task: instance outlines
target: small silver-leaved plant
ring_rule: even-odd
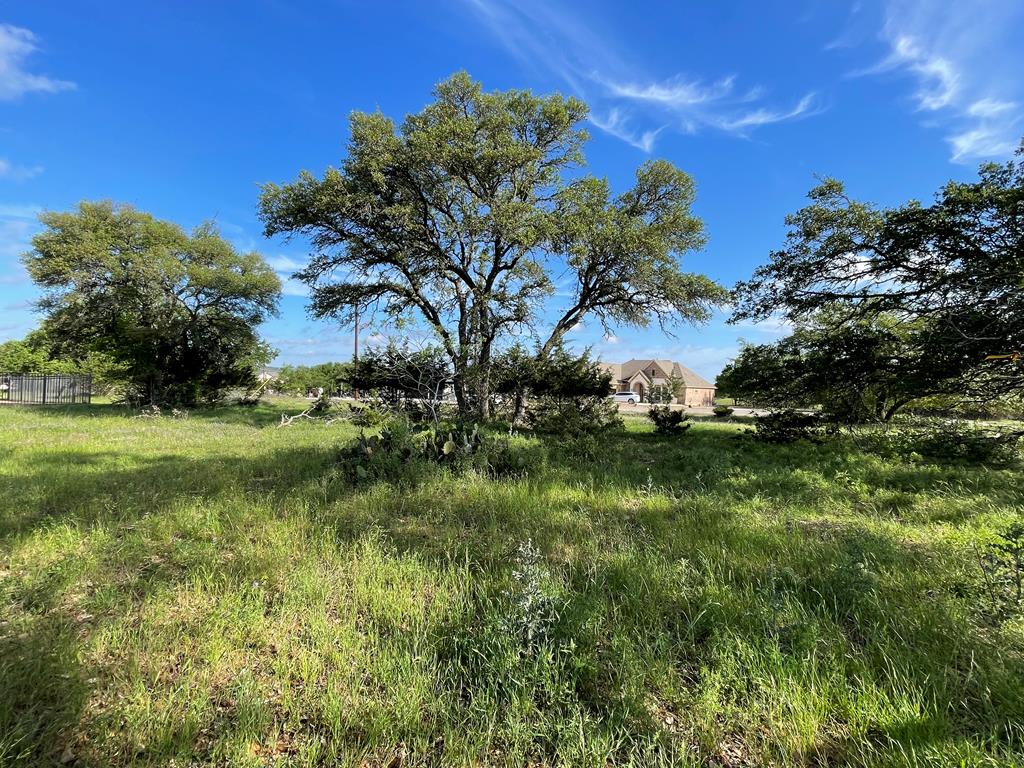
[[[517,635],[527,649],[535,648],[548,634],[559,616],[559,601],[551,588],[551,574],[544,564],[539,549],[529,539],[519,545],[513,560],[512,587],[504,593],[510,604],[508,619],[510,631]]]

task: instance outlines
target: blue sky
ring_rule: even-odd
[[[264,240],[254,211],[260,182],[289,181],[303,168],[319,172],[343,157],[349,112],[379,108],[396,119],[425,105],[434,83],[463,68],[491,89],[519,87],[581,95],[592,107],[587,169],[625,190],[637,166],[650,157],[665,157],[694,176],[699,187],[696,211],[705,221],[710,239],[705,251],[686,255],[683,265],[729,285],[745,277],[783,241],[785,215],[801,206],[816,174],[840,177],[853,195],[885,205],[929,196],[948,178],[971,178],[980,160],[1009,158],[1024,132],[1024,3],[1019,0],[942,0],[683,2],[586,2],[481,0],[292,2],[265,0],[209,3],[38,0],[0,5],[0,340],[21,337],[37,323],[29,304],[36,294],[17,260],[35,230],[38,210],[70,208],[83,199],[114,199],[191,227],[212,217],[239,247],[260,250],[284,277],[305,260],[304,244]],[[656,330],[619,329],[612,338],[587,325],[573,336],[576,346],[590,345],[605,360],[673,357],[712,378],[737,349],[738,338],[765,342],[784,332],[775,324],[729,327],[720,313],[711,324],[666,337]],[[288,281],[280,315],[262,329],[287,363],[348,359],[351,333],[307,318],[301,286]]]

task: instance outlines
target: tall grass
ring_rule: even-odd
[[[551,443],[546,464],[524,477],[499,479],[440,471],[404,482],[353,485],[335,465],[341,448],[358,434],[349,424],[277,426],[276,407],[196,412],[187,420],[136,419],[111,407],[0,410],[0,765],[766,765],[1024,765],[1024,624],[988,622],[977,601],[977,549],[1022,512],[1022,470],[883,459],[843,441],[768,447],[740,437],[739,425],[698,423],[682,437],[660,438],[637,420],[626,433],[588,446]]]

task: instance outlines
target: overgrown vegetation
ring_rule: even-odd
[[[1022,429],[1005,426],[985,426],[962,420],[938,419],[904,421],[888,428],[864,430],[857,433],[857,443],[882,455],[895,455],[916,460],[923,458],[963,461],[990,466],[1013,464],[1019,459],[1021,439],[1024,435]]]
[[[982,594],[985,606],[994,620],[1000,622],[1020,618],[1024,612],[1024,521],[1019,520],[1014,522],[998,534],[995,541],[987,545],[981,559],[982,583]]]
[[[284,365],[269,388],[280,393],[303,396],[321,390],[329,396],[339,396],[350,390],[353,372],[351,363],[330,362],[311,365]]]
[[[574,765],[1012,765],[1024,761],[1024,627],[1018,599],[1024,478],[1019,462],[1000,466],[868,451],[846,435],[779,445],[741,439],[742,425],[696,421],[682,441],[661,436],[637,418],[612,438],[511,437],[515,455],[538,456],[523,472],[491,472],[474,464],[497,440],[467,454],[464,468],[399,451],[387,469],[358,479],[350,468],[373,461],[344,453],[364,440],[375,456],[396,452],[369,427],[307,420],[279,429],[280,416],[301,404],[192,410],[188,419],[133,417],[135,412],[109,407],[34,410],[5,407],[0,436],[0,764],[9,765]],[[388,441],[451,456],[475,438],[424,431]]]

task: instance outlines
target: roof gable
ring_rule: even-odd
[[[714,385],[695,372],[680,363],[669,360],[651,360],[632,359],[622,364],[612,363],[601,363],[601,366],[619,380],[624,381],[632,380],[638,373],[642,372],[646,379],[650,380],[650,370],[655,369],[655,378],[676,378],[681,379],[685,387],[715,389]]]

